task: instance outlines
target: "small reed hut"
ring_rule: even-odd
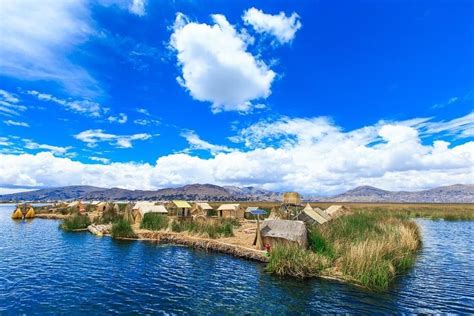
[[[141,223],[142,220],[146,213],[157,213],[165,215],[168,214],[168,210],[162,205],[158,205],[153,202],[143,201],[139,202],[138,202],[133,206],[132,213],[134,218],[134,222],[137,223]]]
[[[67,206],[68,209],[79,212],[80,213],[84,213],[86,209],[84,205],[81,201],[74,201],[70,203]]]
[[[23,219],[23,213],[20,205],[18,205],[14,212],[12,214],[11,218],[15,220],[22,219]]]
[[[283,195],[283,204],[296,205],[300,205],[301,203],[301,197],[299,193],[297,192],[285,192]]]
[[[188,202],[181,200],[172,200],[168,207],[173,213],[174,214],[179,217],[190,217],[191,215],[191,206]]]
[[[285,192],[283,195],[283,201],[281,205],[280,205],[278,217],[282,218],[283,219],[291,219],[298,215],[301,211],[303,207],[301,203],[301,197],[299,193],[295,192]]]
[[[244,218],[244,211],[240,206],[240,204],[223,204],[217,209],[218,217],[221,218],[235,218],[240,219]]]
[[[264,244],[268,244],[273,246],[277,243],[290,244],[298,245],[298,246],[306,248],[307,244],[307,232],[305,224],[301,221],[283,220],[276,219],[274,220],[264,220],[261,227],[261,234]]]
[[[23,217],[26,219],[31,219],[35,217],[35,212],[32,206],[30,205],[28,208],[28,209],[25,216]]]
[[[105,202],[97,202],[99,203],[95,204],[96,211],[100,213],[100,212],[104,212],[105,211],[107,207],[107,203]]]
[[[214,209],[208,203],[202,202],[196,202],[191,210],[191,214],[193,218],[205,218],[210,216],[210,212]]]

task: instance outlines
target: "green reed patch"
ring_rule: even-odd
[[[144,216],[140,225],[140,228],[145,229],[157,231],[160,230],[165,229],[167,228],[169,224],[169,220],[167,216],[165,215],[160,214],[156,213],[146,213]]]
[[[63,230],[70,231],[76,230],[83,229],[87,228],[91,223],[88,215],[83,215],[75,214],[77,215],[72,215],[63,220],[63,221],[60,226]]]
[[[129,222],[123,219],[121,219],[117,221],[112,225],[111,234],[113,238],[135,238],[136,236]]]

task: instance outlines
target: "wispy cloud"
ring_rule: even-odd
[[[29,139],[23,139],[25,149],[26,148],[32,150],[42,150],[54,153],[55,154],[61,155],[65,155],[72,147],[71,146],[63,147],[46,144],[40,144]]]
[[[119,148],[132,148],[133,146],[132,142],[139,140],[146,140],[152,137],[151,135],[146,133],[142,133],[130,135],[118,135],[107,133],[100,129],[90,129],[73,136],[77,139],[81,141],[86,143],[88,147],[96,147],[98,143],[105,142],[110,144]]]
[[[447,121],[440,121],[436,122],[432,121],[426,121],[419,124],[413,125],[419,130],[422,135],[433,135],[443,133],[450,136],[454,136],[458,138],[463,138],[474,137],[474,111],[464,116]]]
[[[90,36],[94,34],[91,16],[87,1],[80,0],[76,1],[66,1],[46,0],[42,1],[30,0],[5,0],[1,2],[0,21],[0,57],[0,73],[23,80],[44,80],[57,82],[67,89],[70,93],[85,95],[96,95],[100,89],[96,80],[83,68],[73,63],[68,57],[76,48],[87,41]]]
[[[191,130],[186,130],[188,131],[183,131],[180,135],[184,138],[185,138],[189,145],[188,151],[197,150],[205,150],[210,152],[214,155],[221,152],[229,152],[233,151],[232,149],[225,146],[218,145],[212,144],[206,141],[201,139],[195,132]]]
[[[148,110],[144,108],[140,108],[136,109],[137,112],[147,116],[150,116],[150,114]]]
[[[119,113],[119,115],[117,116],[109,116],[107,119],[108,121],[112,123],[117,122],[115,123],[123,124],[127,122],[128,118],[128,116],[127,115],[123,113]]]
[[[14,94],[4,90],[0,89],[0,115],[11,117],[12,116],[19,116],[21,111],[22,112],[26,111],[27,107],[23,105],[20,104],[20,101],[18,97]]]
[[[108,112],[109,108],[101,106],[99,103],[88,100],[67,100],[56,97],[50,94],[43,93],[33,90],[27,91],[28,94],[37,97],[39,100],[47,102],[52,102],[63,106],[66,110],[85,115],[93,117],[100,117]]]
[[[90,160],[103,163],[104,164],[108,164],[110,163],[110,159],[105,158],[101,157],[97,157],[93,156],[88,158],[90,159]]]
[[[160,120],[150,119],[135,119],[133,122],[138,125],[146,126],[149,125],[160,125],[161,123],[161,121]]]
[[[434,109],[444,108],[445,107],[452,104],[456,103],[461,99],[458,97],[451,97],[451,98],[446,101],[446,102],[434,104],[431,108]]]
[[[28,123],[24,122],[15,121],[11,120],[2,121],[4,122],[4,124],[11,126],[27,127],[31,127],[30,126]]]

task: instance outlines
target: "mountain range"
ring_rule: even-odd
[[[220,186],[209,184],[192,184],[181,187],[156,190],[130,190],[118,188],[103,188],[91,186],[69,186],[36,190],[10,194],[0,195],[0,202],[34,201],[39,202],[63,200],[168,200],[176,199],[193,200],[228,201],[280,201],[283,194],[253,187]],[[306,201],[335,202],[354,202],[423,203],[474,203],[474,185],[457,184],[449,186],[439,187],[422,191],[388,191],[369,186],[361,186],[338,195],[330,197],[306,197]]]

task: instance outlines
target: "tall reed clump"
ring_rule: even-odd
[[[352,215],[342,217],[327,224],[316,226],[310,230],[308,239],[311,247],[316,253],[323,255],[333,260],[333,265],[344,277],[373,290],[383,290],[387,288],[396,275],[412,266],[417,252],[421,244],[418,226],[409,220],[397,217],[389,217],[374,213],[356,213]]]
[[[111,234],[113,238],[135,238],[136,236],[129,222],[123,219],[121,219],[117,221],[112,225]]]
[[[232,221],[224,220],[218,220],[220,221],[210,222],[184,221],[173,221],[171,225],[171,230],[174,232],[179,232],[188,231],[189,233],[196,234],[206,235],[210,238],[227,237],[234,236],[233,231],[234,226]]]
[[[91,223],[88,215],[84,215],[76,214],[77,215],[72,215],[66,218],[60,225],[60,226],[63,230],[70,231],[78,230],[87,228]]]
[[[164,215],[156,213],[146,213],[144,216],[140,225],[140,228],[145,229],[158,231],[159,230],[165,229],[168,227],[169,223],[168,217]]]
[[[313,277],[319,275],[322,270],[327,267],[330,261],[326,258],[311,251],[300,247],[296,245],[286,244],[277,244],[273,246],[270,256],[269,262],[266,268],[268,272],[282,276],[291,276],[301,278]]]

